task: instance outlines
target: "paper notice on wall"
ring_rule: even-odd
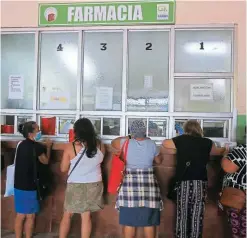
[[[191,84],[190,87],[190,100],[200,100],[198,101],[207,100],[213,100],[213,84]]]
[[[153,86],[153,76],[147,75],[145,76],[144,77],[144,88],[147,89],[151,89]]]
[[[46,109],[69,109],[70,107],[70,96],[69,92],[51,92],[49,93],[48,94],[48,103],[47,101]]]
[[[96,101],[95,106],[96,110],[112,110],[113,100],[113,88],[111,87],[96,87]]]
[[[8,99],[23,99],[24,97],[24,80],[22,76],[18,75],[10,75],[9,78],[9,86],[8,95]]]

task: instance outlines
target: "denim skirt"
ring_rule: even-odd
[[[37,198],[37,191],[29,191],[14,189],[14,201],[15,209],[16,213],[25,214],[34,214],[39,212],[40,210],[40,206],[39,202]]]
[[[156,208],[138,207],[120,207],[119,222],[122,225],[126,226],[139,227],[158,226],[160,225],[160,209]]]

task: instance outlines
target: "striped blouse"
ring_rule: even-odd
[[[227,173],[224,178],[223,183],[223,187],[232,187],[237,188],[242,190],[246,190],[247,186],[246,177],[246,161],[247,163],[246,154],[246,145],[240,145],[235,148],[234,148],[232,152],[230,152],[226,158],[227,158],[238,166],[239,166],[239,170],[237,172],[233,173]]]

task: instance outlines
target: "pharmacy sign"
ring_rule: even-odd
[[[171,1],[147,1],[103,2],[75,3],[47,4],[39,4],[39,26],[76,26],[99,25],[127,25],[150,24],[175,24],[175,0]]]

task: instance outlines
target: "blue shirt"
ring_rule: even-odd
[[[126,165],[127,169],[147,169],[152,167],[154,159],[159,153],[156,145],[155,142],[149,139],[145,139],[141,141],[136,140],[134,139],[130,139],[127,154],[127,161]],[[120,143],[121,146],[123,146],[125,139],[122,139]]]

